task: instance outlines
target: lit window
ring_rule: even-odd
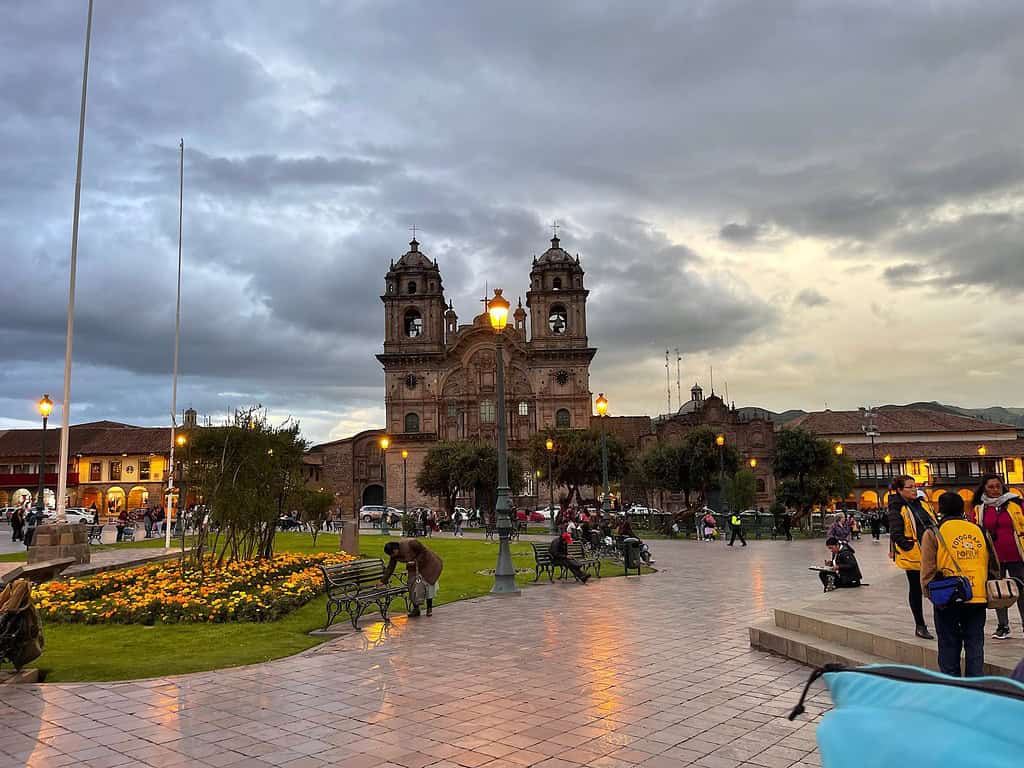
[[[147,460],[139,460],[139,480],[150,480],[150,462]]]
[[[524,401],[520,401],[518,405],[518,412],[520,416],[528,416],[529,412],[529,406],[528,402]]]
[[[1007,473],[1012,473],[1016,472],[1016,463],[1014,459],[1008,458],[1005,461],[1005,468]]]
[[[121,479],[122,466],[120,461],[111,461],[109,469],[110,476],[110,480],[115,481],[120,481]]]
[[[571,425],[571,419],[570,412],[566,409],[563,408],[556,411],[555,420],[555,427],[561,429],[568,429]]]
[[[494,401],[489,400],[482,400],[479,405],[481,422],[488,423],[494,423],[496,414]]]

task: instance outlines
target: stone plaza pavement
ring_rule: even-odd
[[[432,618],[396,621],[389,631],[364,619],[364,632],[346,635],[295,657],[250,667],[123,683],[7,686],[0,697],[0,766],[206,766],[315,768],[331,765],[359,768],[626,767],[666,768],[693,765],[709,768],[817,766],[814,723],[829,704],[827,694],[816,685],[804,716],[792,723],[784,717],[797,699],[810,669],[749,647],[747,627],[796,590],[814,595],[821,588],[806,566],[826,554],[821,542],[752,542],[748,548],[690,542],[652,542],[658,574],[531,587],[519,598],[485,598],[439,607]],[[868,578],[873,567],[883,567],[882,547],[859,546]]]

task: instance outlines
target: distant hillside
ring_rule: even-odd
[[[948,405],[932,401],[911,403],[904,406],[890,404],[878,407],[881,409],[891,409],[904,407],[941,412],[950,414],[967,416],[996,423],[1013,425],[1024,429],[1024,408],[996,406],[974,409]],[[805,414],[803,410],[793,409],[778,413],[765,409],[754,407],[745,407],[736,409],[742,417],[751,418],[758,416],[768,416],[778,424],[786,424]]]

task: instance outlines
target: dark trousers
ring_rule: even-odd
[[[1015,577],[1024,581],[1024,562],[1018,561],[1001,563],[1001,572],[1003,576]],[[996,609],[998,626],[1001,627],[1009,628],[1009,608]],[[1017,606],[1019,613],[1024,624],[1024,598],[1018,601]]]
[[[881,521],[877,518],[873,518],[870,523],[871,527],[871,531],[873,539],[877,541],[880,537],[881,525]]]
[[[984,649],[984,630],[986,618],[986,606],[982,603],[964,603],[934,609],[934,618],[938,648],[938,662],[941,673],[957,677],[978,677],[983,675]],[[964,655],[964,668],[961,676],[961,650]]]
[[[915,620],[916,626],[921,627],[926,626],[923,613],[922,590],[920,580],[920,570],[905,570],[909,586],[908,599],[910,608]]]
[[[12,542],[24,539],[22,534],[23,528],[21,525],[16,525],[12,524]]]
[[[584,573],[578,563],[574,560],[570,558],[554,558],[553,561],[556,566],[564,567],[571,571],[576,579],[582,581],[584,580]]]
[[[732,547],[737,537],[739,538],[743,546],[746,546],[746,542],[742,530],[742,526],[732,526],[731,529],[731,535],[730,540],[728,545]]]

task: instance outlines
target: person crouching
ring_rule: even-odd
[[[393,574],[398,562],[404,562],[407,566],[409,594],[408,601],[411,608],[408,613],[409,617],[418,617],[420,613],[420,603],[425,600],[427,617],[432,615],[433,601],[437,591],[438,583],[443,567],[443,561],[439,556],[416,539],[406,539],[399,542],[389,542],[384,545],[384,551],[390,558],[381,583],[386,584]]]
[[[855,550],[846,542],[833,536],[826,539],[826,545],[832,554],[832,558],[828,563],[831,570],[824,570],[818,572],[825,592],[840,588],[860,587],[862,576],[855,554]]]

